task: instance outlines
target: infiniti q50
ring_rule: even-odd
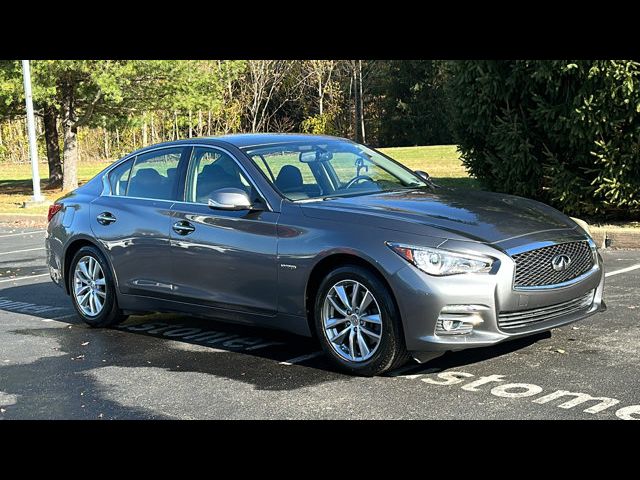
[[[124,321],[128,315],[149,312],[176,312],[286,330],[297,334],[317,337],[327,357],[343,370],[360,375],[377,375],[401,365],[411,357],[423,362],[446,351],[485,346],[539,332],[579,320],[604,309],[602,260],[588,232],[566,215],[542,203],[510,195],[437,186],[426,173],[412,171],[378,151],[345,139],[323,136],[274,134],[244,134],[176,141],[147,147],[122,158],[50,207],[46,247],[51,277],[70,297],[77,314],[90,326],[105,327]]]

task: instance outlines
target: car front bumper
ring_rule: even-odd
[[[596,253],[596,262],[592,270],[575,283],[557,288],[521,291],[512,288],[514,265],[508,256],[500,256],[501,266],[495,274],[469,274],[438,277],[431,276],[412,266],[407,266],[396,272],[391,283],[401,314],[405,336],[406,347],[416,360],[425,361],[445,352],[485,346],[542,332],[583,319],[605,309],[603,298],[604,278],[601,254]],[[567,304],[590,293],[591,300],[579,308],[567,309],[548,316],[543,315],[535,321],[513,328],[501,327],[499,316],[503,313],[521,312],[525,314],[529,311]],[[473,326],[468,333],[444,333],[441,328],[437,328],[439,318],[445,308],[468,308],[473,315]]]

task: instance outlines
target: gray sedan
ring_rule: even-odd
[[[79,188],[56,201],[50,208],[46,247],[51,277],[71,298],[78,315],[90,326],[107,327],[123,321],[128,315],[149,312],[178,312],[317,336],[327,356],[341,369],[360,375],[376,375],[398,367],[412,357],[421,363],[446,351],[485,346],[539,332],[579,320],[604,309],[602,260],[589,233],[567,216],[545,204],[509,195],[438,187],[426,173],[412,171],[376,150],[339,138],[313,135],[249,134],[175,141],[141,149],[119,160]]]

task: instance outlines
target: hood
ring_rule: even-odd
[[[348,197],[336,197],[321,201],[301,204],[304,214],[311,217],[329,219],[331,212],[355,213],[365,217],[367,223],[375,222],[371,215],[383,219],[394,220],[397,228],[397,221],[401,221],[438,228],[443,231],[442,238],[463,238],[488,243],[494,243],[517,237],[545,231],[573,229],[577,226],[571,219],[555,209],[539,202],[511,195],[441,187],[434,191],[421,189],[398,191]]]

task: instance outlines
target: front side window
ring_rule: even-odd
[[[236,188],[244,191],[253,198],[252,186],[248,181],[235,160],[228,154],[220,150],[203,147],[194,147],[188,171],[185,200],[189,202],[207,204],[213,193],[217,190],[225,188]]]
[[[130,197],[169,200],[173,199],[177,180],[178,163],[184,148],[180,147],[178,148],[169,148],[138,155],[135,160],[129,176],[128,185],[126,195]]]
[[[282,195],[291,200],[300,200],[355,195],[410,188],[425,187],[425,182],[409,170],[372,149],[350,142],[337,140],[321,142],[314,141],[250,147],[243,150],[260,169]]]

